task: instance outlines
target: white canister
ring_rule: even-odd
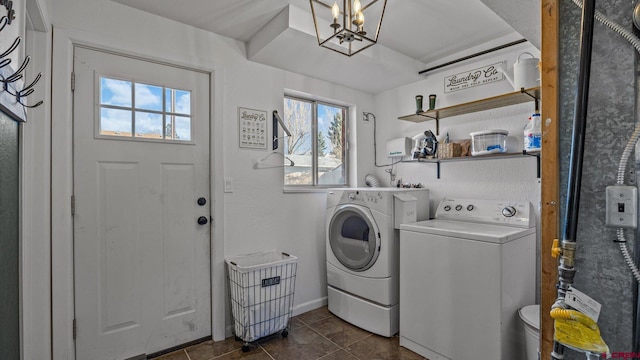
[[[525,338],[526,360],[536,360],[540,359],[539,355],[540,309],[540,305],[529,305],[520,309],[519,312],[520,317],[524,325],[525,333]]]
[[[527,89],[539,86],[539,72],[538,67],[539,63],[539,59],[534,57],[535,56],[528,52],[524,52],[519,55],[515,64],[514,65],[514,78],[513,85],[516,90],[523,88]],[[522,58],[524,54],[530,56],[530,58]]]

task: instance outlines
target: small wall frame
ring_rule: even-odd
[[[266,150],[268,141],[267,115],[267,111],[258,110],[242,107],[238,107],[239,145],[240,148],[254,149],[259,150]]]

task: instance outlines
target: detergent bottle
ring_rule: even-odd
[[[542,141],[541,136],[541,121],[540,114],[536,112],[529,117],[529,121],[524,130],[524,151],[537,151],[541,149],[541,145]]]

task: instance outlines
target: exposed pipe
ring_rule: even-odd
[[[589,88],[591,60],[595,14],[595,0],[586,0],[582,8],[581,39],[577,86],[574,114],[570,164],[568,179],[567,206],[565,214],[564,227],[564,233],[562,243],[562,253],[558,270],[558,297],[552,308],[565,308],[564,299],[567,291],[572,284],[576,272],[574,268],[575,261],[576,238],[579,210],[579,205],[582,174]],[[565,346],[554,340],[551,359],[558,360],[564,359]]]
[[[451,65],[457,63],[476,57],[489,53],[509,47],[515,45],[526,42],[526,39],[522,39],[505,44],[489,49],[470,55],[435,66],[421,71],[419,71],[419,75],[423,75],[431,71]]]

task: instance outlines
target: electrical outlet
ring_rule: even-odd
[[[606,225],[610,227],[637,228],[637,188],[634,186],[627,186],[616,185],[606,187]]]

